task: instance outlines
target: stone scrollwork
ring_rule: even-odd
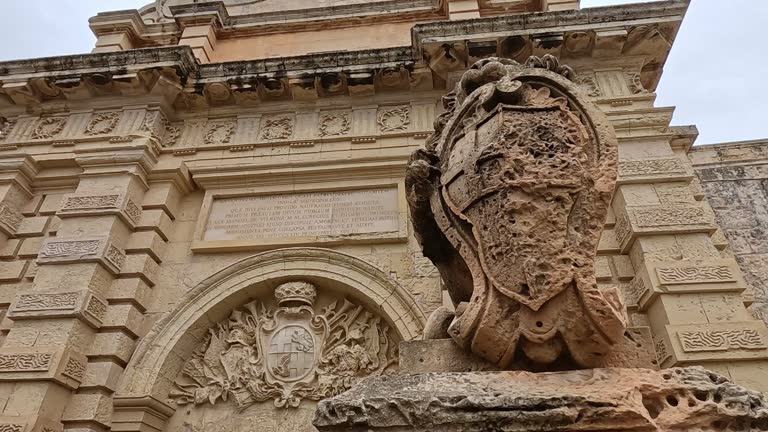
[[[0,143],[6,140],[14,126],[16,122],[12,120],[9,120],[4,117],[0,116]]]
[[[640,73],[632,73],[628,75],[628,84],[630,89],[633,94],[641,94],[648,93],[648,90],[644,86],[642,82]]]
[[[320,116],[319,127],[319,133],[320,137],[346,135],[350,130],[350,117],[349,113],[343,112],[334,112],[332,113],[324,113]]]
[[[223,122],[221,123],[214,123],[210,125],[204,137],[204,143],[207,145],[213,145],[226,144],[230,142],[235,130],[235,122]]]
[[[285,115],[287,116],[276,116],[269,118],[265,118],[263,121],[260,136],[261,139],[268,140],[288,139],[293,135],[294,121],[292,117]]]
[[[377,121],[381,132],[385,132],[402,131],[407,130],[410,123],[410,108],[407,106],[402,106],[398,107],[389,107],[378,110]]]
[[[115,129],[120,118],[120,112],[102,112],[97,114],[96,114],[87,126],[85,130],[85,134],[90,136],[107,134],[111,132]]]
[[[41,119],[32,133],[32,139],[47,139],[57,136],[64,128],[67,121],[67,117],[46,117]]]
[[[341,298],[321,307],[314,306],[318,290],[311,283],[297,281],[282,284],[275,289],[276,307],[270,307],[267,302],[256,300],[235,310],[228,319],[209,330],[209,336],[184,365],[169,398],[178,405],[214,404],[231,400],[240,410],[256,403],[272,400],[277,408],[297,407],[302,400],[318,400],[337,395],[345,391],[361,378],[384,373],[397,360],[397,345],[387,324],[380,318],[354,302]]]
[[[448,334],[464,348],[504,368],[564,368],[595,367],[623,337],[626,326],[621,298],[616,288],[598,289],[594,265],[597,246],[616,182],[617,170],[617,139],[608,119],[572,82],[573,70],[548,54],[542,58],[532,57],[523,65],[510,60],[492,58],[479,61],[465,72],[455,89],[443,98],[445,112],[435,121],[435,132],[427,141],[426,147],[412,154],[406,176],[406,192],[415,232],[425,256],[435,263],[456,307],[455,317],[448,313]],[[425,332],[446,327],[445,314],[427,325]]]

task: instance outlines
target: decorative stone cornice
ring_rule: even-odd
[[[98,36],[124,31],[143,45],[175,43],[180,38],[184,28],[191,25],[212,24],[218,33],[235,34],[239,36],[296,31],[309,31],[314,29],[347,26],[353,21],[357,26],[369,23],[396,22],[446,18],[444,0],[392,0],[384,2],[371,2],[367,4],[338,5],[297,10],[287,10],[260,12],[241,15],[232,15],[223,1],[200,2],[171,6],[169,16],[166,11],[154,22],[145,21],[139,11],[131,10],[100,13],[89,20],[92,31]]]
[[[452,75],[463,70],[479,58],[495,55],[524,60],[530,55],[552,54],[573,60],[588,58],[632,57],[632,64],[644,65],[636,72],[638,89],[654,90],[674,37],[688,5],[688,0],[670,0],[641,5],[627,5],[587,9],[579,11],[546,12],[428,23],[412,28],[412,46],[348,52],[338,52],[225,63],[199,64],[188,47],[178,46],[5,62],[0,63],[0,107],[17,105],[30,109],[43,102],[64,99],[80,100],[87,96],[108,95],[132,95],[153,92],[157,84],[170,80],[183,88],[167,92],[167,97],[176,99],[176,106],[181,109],[201,109],[246,101],[283,100],[309,100],[340,95],[369,95],[379,92],[411,90],[428,90],[442,86],[442,80],[433,80],[433,74],[451,83]],[[178,7],[194,8],[196,21],[209,9],[217,16],[222,14],[219,2]]]
[[[415,57],[422,58],[435,73],[446,79],[453,71],[462,71],[479,59],[491,55],[509,58],[523,62],[528,56],[550,54],[557,57],[578,58],[597,58],[639,55],[644,57],[640,82],[648,89],[655,89],[661,74],[661,69],[689,4],[689,0],[671,0],[667,1],[552,12],[542,12],[443,22],[434,22],[416,25],[412,30],[412,43]]]

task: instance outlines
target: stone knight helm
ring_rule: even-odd
[[[615,184],[617,166],[617,146],[614,132],[604,115],[566,78],[573,73],[550,56],[531,58],[525,66],[507,60],[489,59],[478,62],[464,74],[456,89],[444,98],[446,112],[437,120],[435,133],[425,148],[414,153],[409,164],[406,182],[413,223],[425,255],[436,264],[457,308],[447,333],[462,346],[505,368],[517,364],[551,364],[556,361],[565,367],[597,367],[613,345],[621,339],[626,326],[621,302],[616,290],[599,290],[594,276],[594,257]]]

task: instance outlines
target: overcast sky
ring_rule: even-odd
[[[766,82],[764,75],[768,61],[762,30],[768,23],[768,0],[693,0],[667,63],[658,92],[657,106],[676,106],[673,124],[680,125],[696,124],[701,134],[696,144],[706,144],[733,141],[768,138],[768,99],[765,95]],[[139,8],[150,0],[0,0],[0,61],[90,52],[95,40],[88,27],[88,18],[100,11]],[[582,0],[582,8],[636,2],[632,0]]]

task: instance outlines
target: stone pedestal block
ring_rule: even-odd
[[[535,373],[515,371],[407,374],[369,378],[342,395],[320,402],[313,423],[321,432],[354,431],[428,431],[432,432],[485,431],[721,431],[731,430],[746,431],[768,430],[768,404],[761,394],[741,387],[716,374],[697,367],[661,370],[608,368],[546,373]]]

